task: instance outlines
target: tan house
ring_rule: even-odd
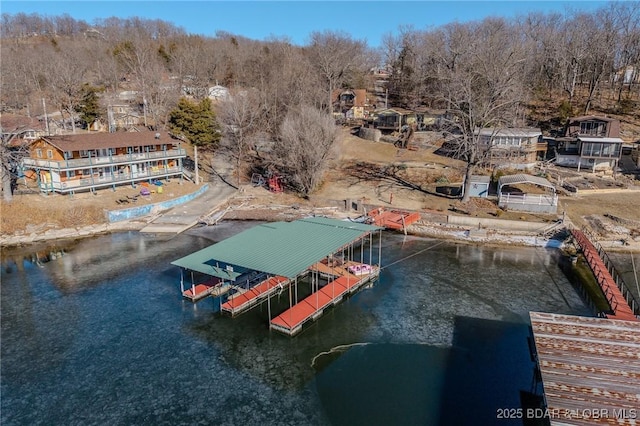
[[[621,156],[623,141],[620,137],[620,122],[616,119],[590,115],[570,118],[565,125],[562,137],[556,138],[557,147],[556,158],[556,164],[563,166],[575,167],[579,170],[583,168],[589,168],[594,172],[598,170],[610,170],[616,167]]]
[[[36,181],[42,192],[72,193],[82,191],[93,191],[97,189],[161,178],[183,177],[183,160],[186,156],[185,150],[181,148],[181,141],[172,138],[166,133],[156,133],[149,131],[131,132],[97,133],[42,137],[31,144],[29,157],[22,160],[26,178]]]
[[[542,141],[542,131],[538,128],[484,128],[476,131],[476,133],[479,137],[479,149],[488,165],[502,165],[521,170],[535,166],[536,162],[544,159],[546,154],[547,144]]]
[[[382,110],[375,113],[375,118],[374,125],[376,129],[391,131],[396,131],[400,132],[405,125],[412,126],[417,126],[418,122],[418,115],[413,111],[401,108],[390,108]]]

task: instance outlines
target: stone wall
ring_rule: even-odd
[[[382,135],[381,131],[377,129],[361,127],[359,131],[359,137],[364,139],[369,140],[376,142],[380,141]]]

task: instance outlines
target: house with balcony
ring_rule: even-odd
[[[134,131],[130,132],[94,133],[42,137],[31,144],[28,158],[22,159],[26,177],[36,182],[42,192],[70,193],[94,190],[139,182],[160,179],[183,178],[183,160],[186,156],[186,151],[181,146],[181,142],[173,138],[168,134],[146,131]]]
[[[617,165],[621,157],[623,141],[620,137],[620,122],[616,119],[590,115],[570,118],[566,124],[561,137],[556,138],[556,164],[563,166],[591,169],[592,172],[613,170]]]
[[[503,166],[521,170],[527,169],[535,166],[536,162],[544,159],[546,155],[547,145],[542,138],[542,131],[538,128],[484,128],[476,130],[479,152],[488,166]]]

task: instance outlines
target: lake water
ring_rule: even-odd
[[[251,223],[222,223],[216,227],[196,229],[167,240],[128,232],[83,240],[67,247],[65,256],[40,265],[5,252],[1,279],[1,425],[122,425],[141,424],[196,425],[281,424],[300,425],[511,424],[495,418],[498,408],[520,408],[520,392],[538,391],[528,347],[529,311],[592,315],[558,266],[558,251],[540,248],[496,248],[460,245],[430,239],[383,234],[383,265],[387,265],[377,282],[337,306],[295,338],[269,332],[266,309],[258,308],[233,320],[215,313],[218,302],[208,298],[195,305],[182,299],[179,289],[180,272],[170,262],[246,228]]]

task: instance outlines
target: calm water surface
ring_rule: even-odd
[[[40,265],[4,254],[1,281],[1,425],[82,425],[183,424],[400,425],[510,424],[496,419],[496,409],[520,407],[520,391],[534,390],[533,367],[527,345],[529,311],[592,315],[558,267],[557,251],[537,248],[493,248],[458,245],[427,239],[390,234],[383,235],[383,265],[392,265],[384,269],[378,281],[336,307],[294,339],[269,331],[266,309],[257,308],[235,320],[215,313],[218,302],[210,298],[194,305],[181,299],[178,270],[170,262],[254,224],[224,223],[214,228],[200,228],[167,240],[133,233],[124,233],[83,240],[68,248],[64,257]]]

